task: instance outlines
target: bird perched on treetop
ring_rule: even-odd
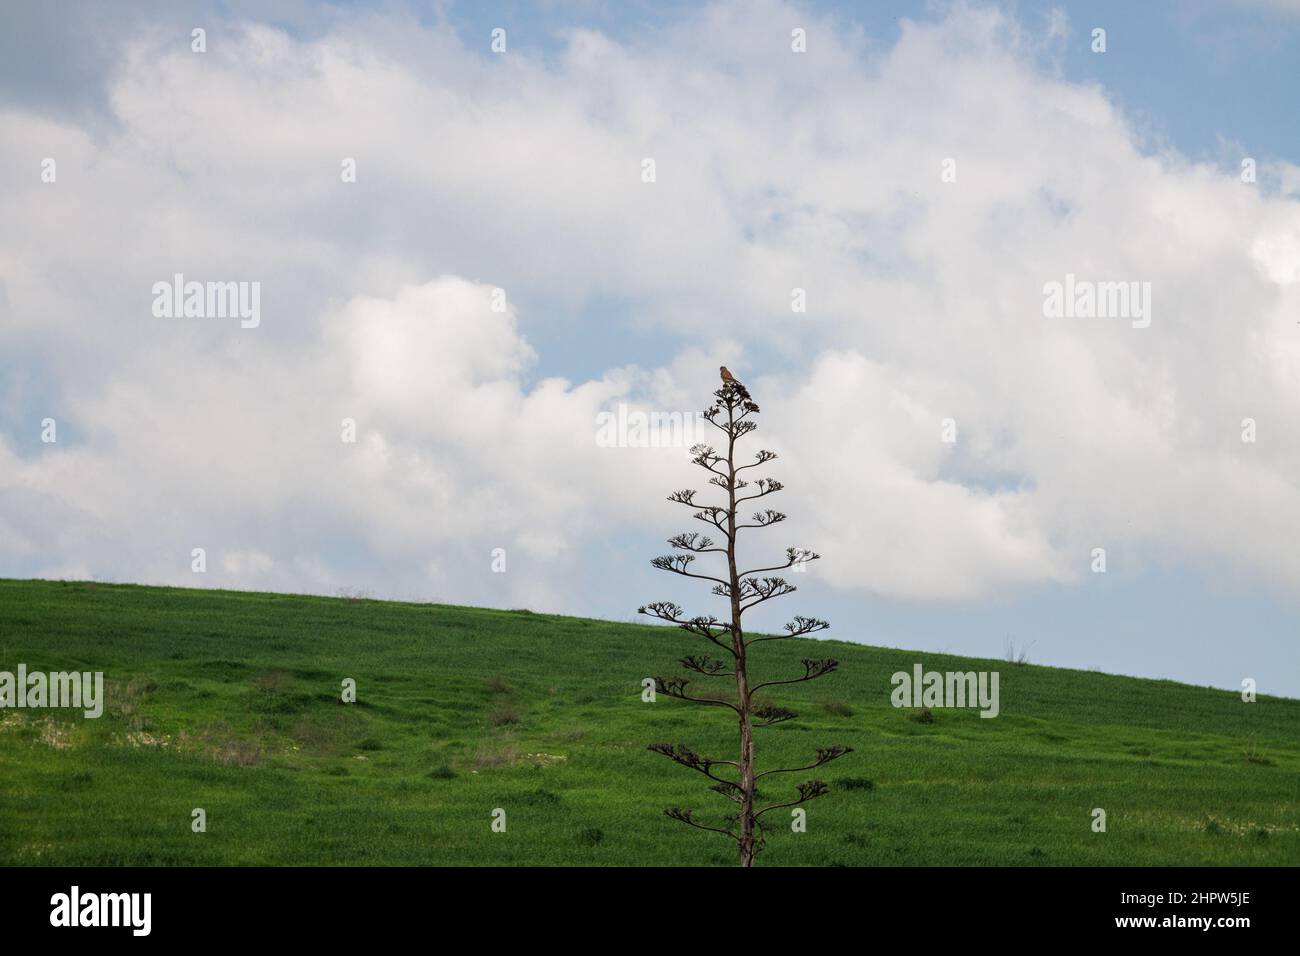
[[[720,367],[720,376],[723,382],[722,391],[716,394],[729,396],[729,397],[743,400],[748,411],[759,412],[758,406],[754,404],[748,391],[744,385],[735,378],[725,365]]]

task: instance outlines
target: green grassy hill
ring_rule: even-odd
[[[728,804],[702,786],[704,778],[646,750],[648,742],[681,742],[728,757],[736,747],[730,712],[666,699],[640,701],[641,678],[678,672],[676,657],[701,650],[697,639],[671,628],[436,605],[80,583],[0,580],[0,670],[101,670],[107,682],[106,714],[96,721],[66,711],[0,710],[0,864],[733,864],[735,851],[723,837],[694,831],[662,816],[668,805],[720,810]],[[834,793],[808,805],[807,833],[776,832],[758,862],[768,865],[837,864],[1289,864],[1300,864],[1300,701],[1267,697],[1246,705],[1237,694],[1166,682],[803,639],[757,645],[758,678],[790,675],[802,656],[837,656],[842,670],[772,698],[801,712],[798,720],[757,732],[759,764],[802,762],[819,744],[846,743],[856,751],[822,770]],[[935,710],[932,723],[889,704],[890,674],[919,662],[935,670],[999,670],[1002,715],[981,720],[976,711]],[[340,682],[357,681],[358,703],[340,703]],[[1107,810],[1107,833],[1091,832],[1093,807]],[[207,811],[207,833],[190,832],[194,807]],[[507,812],[506,833],[490,831],[494,807]]]

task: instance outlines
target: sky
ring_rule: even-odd
[[[636,431],[601,440],[601,414],[688,412],[706,407],[725,363],[764,407],[749,453],[768,447],[786,521],[740,542],[757,567],[794,545],[822,555],[749,625],[773,631],[796,613],[830,619],[829,638],[1000,659],[1011,641],[1035,663],[1072,667],[1300,696],[1300,293],[1300,3],[1285,0],[1122,3],[301,3],[7,4],[0,12],[0,574],[440,601],[628,620],[649,600],[675,599],[693,613],[721,613],[717,598],[649,567],[671,533],[701,529],[666,494],[704,485],[679,433],[642,448]],[[168,310],[157,289],[182,281],[258,285],[257,320]],[[1050,311],[1048,290],[1132,289],[1126,309]]]

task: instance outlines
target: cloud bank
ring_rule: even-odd
[[[689,526],[663,495],[697,481],[682,449],[597,447],[595,416],[621,402],[649,411],[703,408],[723,361],[746,380],[766,412],[755,446],[775,449],[790,535],[767,531],[772,550],[807,544],[825,556],[814,572],[836,590],[918,601],[966,601],[1084,577],[1094,548],[1107,548],[1113,571],[1176,562],[1290,591],[1300,584],[1300,326],[1300,200],[1149,145],[1100,89],[1061,80],[1052,57],[1069,32],[1058,19],[1039,37],[996,10],[959,5],[937,23],[906,23],[895,46],[877,50],[844,25],[783,4],[720,4],[630,44],[575,29],[554,58],[470,48],[449,29],[356,12],[312,39],[251,22],[213,23],[204,55],[171,31],[137,35],[121,49],[105,93],[110,121],[54,119],[11,104],[0,112],[0,281],[0,573],[321,592],[360,587],[381,595],[585,611],[592,571],[620,596],[643,542]],[[153,317],[150,288],[178,273],[200,281],[260,281],[262,322]],[[1066,278],[1151,283],[1152,323],[1043,316],[1043,287]],[[565,375],[571,358],[529,344],[558,323],[592,336],[611,321],[665,345],[662,364],[626,354],[597,377]],[[210,555],[205,578],[190,572],[193,547]],[[45,417],[58,422],[58,443],[37,440]],[[808,53],[791,53],[792,28],[807,30]],[[491,573],[494,548],[504,549],[510,572]],[[41,182],[44,158],[57,161],[57,181]],[[341,178],[343,160],[356,160],[356,183]],[[629,609],[648,597],[626,586]]]

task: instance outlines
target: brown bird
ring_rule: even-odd
[[[720,375],[724,384],[734,384],[739,385],[739,383],[725,365],[720,367]]]

